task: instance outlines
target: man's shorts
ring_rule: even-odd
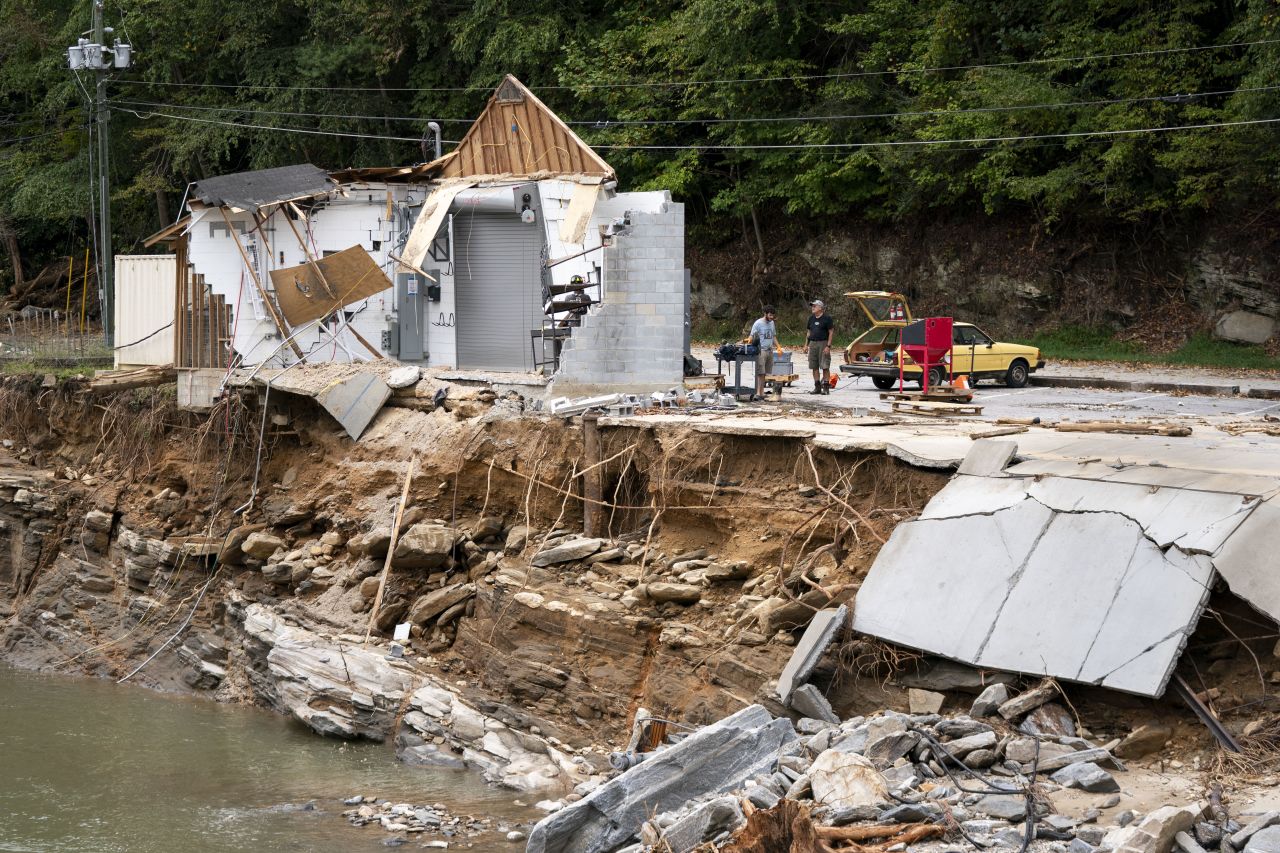
[[[827,345],[825,341],[809,341],[808,365],[810,370],[830,370],[830,352],[825,350]]]
[[[774,357],[774,352],[772,348],[763,348],[757,353],[755,362],[756,374],[759,376],[769,375],[773,373]]]

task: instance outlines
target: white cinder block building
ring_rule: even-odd
[[[688,295],[684,256],[684,211],[666,192],[618,192],[613,170],[519,82],[508,76],[456,150],[419,166],[352,169],[329,173],[307,164],[213,178],[191,185],[184,218],[147,241],[172,245],[177,259],[175,290],[175,362],[182,371],[226,372],[230,367],[389,358],[432,367],[551,376],[558,394],[659,390],[679,384],[687,349]]]

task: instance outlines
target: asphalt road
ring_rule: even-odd
[[[1170,393],[1157,393],[1079,388],[1029,387],[1013,389],[985,381],[975,389],[974,403],[983,406],[983,419],[1039,417],[1046,420],[1094,420],[1156,418],[1256,419],[1268,414],[1280,417],[1280,400]],[[787,403],[826,408],[888,409],[869,379],[840,377],[837,387],[830,395],[820,396],[807,394],[813,384],[800,353],[792,355],[800,378],[782,393]],[[1218,371],[1177,370],[1176,380],[1191,383],[1221,384],[1226,381]],[[1091,366],[1076,373],[1065,367],[1054,368],[1051,375],[1081,375],[1108,376],[1106,369]],[[711,348],[695,347],[694,355],[702,358],[707,373],[715,373],[716,364]],[[1112,378],[1141,379],[1147,374],[1131,369],[1116,369]],[[742,384],[751,387],[754,382],[753,364],[743,363]],[[1274,383],[1232,381],[1242,386]],[[732,365],[727,365],[728,383],[733,384]],[[913,384],[907,390],[919,390]]]

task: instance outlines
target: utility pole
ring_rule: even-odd
[[[103,26],[104,0],[93,0],[93,12],[91,38],[82,37],[67,52],[68,65],[72,71],[91,70],[96,73],[95,100],[96,107],[95,122],[98,148],[97,175],[99,206],[99,284],[103,326],[107,347],[114,346],[114,273],[110,223],[109,134],[110,112],[107,102],[107,84],[110,70],[129,68],[132,57],[132,47],[129,43],[116,40],[113,29]],[[107,37],[111,38],[111,46],[107,46]]]

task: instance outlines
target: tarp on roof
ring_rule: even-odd
[[[255,212],[260,208],[270,204],[322,195],[334,190],[336,185],[326,172],[311,164],[296,165],[220,176],[194,182],[192,196],[207,205],[215,207],[232,207]]]

